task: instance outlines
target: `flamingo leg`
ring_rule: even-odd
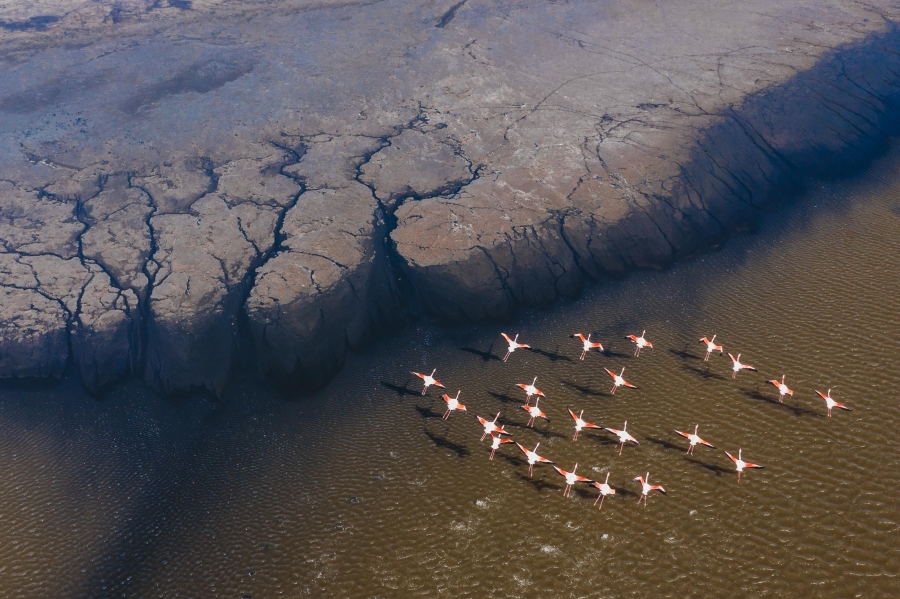
[[[530,478],[533,474],[533,464],[529,464],[529,476]]]
[[[482,436],[480,440],[481,441],[483,441],[485,437],[487,434],[487,432],[485,432]]]
[[[619,456],[620,454],[621,456],[624,446],[624,442],[620,444]]]
[[[492,449],[489,460],[490,458],[491,462],[494,458],[494,457],[496,450],[494,449]]]
[[[505,363],[508,359],[508,356],[509,358],[511,352],[508,351],[505,356],[503,360]]]
[[[614,395],[617,388],[617,385],[613,385],[613,386],[610,393]]]
[[[581,354],[580,360],[584,360],[586,352],[586,350],[583,350]]]

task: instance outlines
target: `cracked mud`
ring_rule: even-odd
[[[794,190],[809,175],[855,170],[880,149],[899,123],[900,41],[895,4],[838,0],[797,7],[774,1],[734,3],[556,2],[236,2],[211,0],[188,2],[69,2],[0,3],[0,294],[0,377],[58,376],[72,363],[94,393],[132,373],[168,393],[202,387],[219,393],[237,362],[294,389],[321,386],[351,352],[396,319],[411,298],[448,322],[508,319],[522,306],[541,306],[578,293],[586,282],[640,267],[660,267],[753,225],[756,212]]]

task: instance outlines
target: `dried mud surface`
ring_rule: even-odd
[[[900,71],[900,7],[890,2],[665,1],[559,2],[315,2],[155,1],[0,3],[0,377],[57,376],[72,362],[93,393],[133,372],[167,393],[203,388],[220,393],[235,362],[289,385],[321,386],[351,352],[397,318],[411,299],[447,321],[485,321],[508,318],[521,306],[540,306],[579,292],[585,282],[640,267],[659,267],[753,225],[756,213],[809,175],[851,171],[876,154],[896,127]]]

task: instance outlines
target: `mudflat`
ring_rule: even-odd
[[[133,372],[167,393],[201,387],[220,393],[235,361],[288,385],[321,386],[351,352],[396,318],[411,297],[447,321],[489,321],[511,317],[520,306],[540,306],[579,292],[585,282],[639,267],[659,267],[753,225],[756,213],[812,174],[851,171],[877,153],[896,126],[900,56],[899,10],[889,2],[602,2],[199,2],[0,2],[0,377],[59,376],[71,361],[94,393]]]

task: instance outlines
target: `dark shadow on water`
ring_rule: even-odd
[[[492,353],[493,344],[485,351],[467,347],[460,348],[459,347],[460,351],[471,353],[476,355],[480,357],[483,361],[488,362],[493,360],[497,361],[501,361],[501,358],[497,356]]]
[[[390,383],[386,381],[381,381],[380,384],[384,387],[393,391],[400,397],[405,396],[421,396],[421,390],[413,390],[408,388],[409,381],[406,381],[403,386],[398,385]]]
[[[701,467],[715,474],[716,476],[720,476],[724,474],[733,474],[736,472],[732,467],[731,469],[715,464],[707,463],[691,457],[685,456],[684,460],[690,463]]]
[[[568,438],[572,438],[568,435],[563,434],[553,431],[549,430],[549,427],[544,429],[532,428],[538,434],[545,438],[561,438],[563,439]]]
[[[532,352],[547,358],[554,362],[559,361],[563,361],[572,362],[573,360],[569,357],[558,353],[559,348],[557,347],[557,352],[550,352],[542,349],[536,348],[531,348]]]
[[[416,405],[415,408],[418,413],[425,419],[436,418],[442,419],[444,413],[438,413],[433,410],[429,407],[422,406]]]
[[[596,488],[592,486],[581,486],[586,483],[579,483],[579,486],[573,487],[573,492],[578,496],[585,499],[589,499],[593,502],[598,494],[598,492]]]
[[[493,397],[504,403],[509,403],[520,404],[524,405],[524,399],[517,399],[505,393],[500,393],[488,391],[488,395]]]
[[[681,350],[677,350],[670,348],[667,350],[674,355],[682,359],[698,360],[702,360],[703,358],[687,351],[686,349]]]
[[[616,497],[620,497],[624,499],[632,498],[633,499],[639,496],[640,494],[626,487],[614,487],[616,491]]]
[[[426,430],[425,433],[437,447],[449,450],[453,452],[460,458],[469,456],[471,453],[466,447],[450,441],[431,432]]]
[[[625,353],[613,351],[609,349],[605,349],[602,353],[606,357],[610,358],[625,359],[633,358],[634,357],[632,353]]]
[[[712,372],[707,369],[685,365],[682,365],[682,369],[692,372],[700,376],[705,379],[724,380],[728,380],[723,376],[715,372]]]
[[[542,492],[544,490],[558,491],[563,489],[563,487],[547,481],[541,478],[531,478],[527,475],[517,471],[516,474],[519,479],[533,486],[538,492]]]
[[[514,467],[527,466],[527,461],[516,455],[511,455],[504,453],[502,453],[499,449],[495,457],[495,460],[501,458]],[[516,448],[516,450],[521,456],[521,452]],[[507,445],[510,447],[515,447],[514,445]]]
[[[793,404],[779,402],[777,398],[773,398],[766,395],[757,390],[753,390],[741,388],[740,391],[749,398],[754,400],[768,403],[772,405],[784,408],[792,412],[797,416],[801,416],[822,417],[822,414]]]
[[[665,448],[670,449],[676,450],[682,453],[686,453],[687,449],[684,447],[675,444],[667,440],[651,437],[645,437],[646,440],[652,443]]]
[[[583,394],[591,396],[602,397],[612,397],[609,393],[592,389],[588,387],[582,386],[570,381],[563,380],[559,381],[564,385],[576,390]]]
[[[619,443],[618,439],[607,435],[609,434],[601,431],[593,432],[586,432],[584,429],[579,436],[579,441],[583,438],[589,439],[603,446],[618,445]]]

